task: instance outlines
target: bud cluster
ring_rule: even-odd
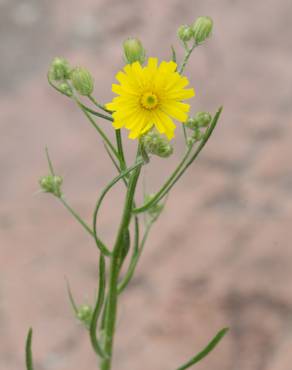
[[[156,129],[151,129],[140,138],[141,142],[146,153],[156,155],[160,157],[165,158],[169,157],[173,152],[173,148],[172,146],[165,136],[161,135]]]
[[[186,124],[187,127],[193,131],[192,135],[189,139],[189,143],[191,146],[194,142],[199,141],[203,138],[204,134],[204,130],[208,127],[212,120],[212,116],[207,112],[199,112],[193,117],[189,117],[185,124]]]
[[[63,58],[55,57],[52,62],[49,69],[48,76],[49,82],[60,92],[65,95],[69,97],[73,96],[73,87],[75,91],[81,95],[88,96],[92,94],[94,87],[94,80],[91,74],[86,68],[82,67],[78,67],[72,68],[67,60]]]
[[[91,306],[84,304],[79,307],[76,315],[79,320],[87,327],[89,328],[92,319],[93,311]]]
[[[213,22],[211,18],[206,16],[202,16],[197,18],[193,25],[183,25],[179,27],[177,33],[180,40],[185,43],[191,40],[192,39],[194,40],[196,44],[200,44],[206,40],[211,34],[213,27]]]
[[[41,189],[45,192],[50,193],[60,198],[62,194],[61,187],[63,181],[62,177],[53,175],[48,175],[40,178],[39,182]]]

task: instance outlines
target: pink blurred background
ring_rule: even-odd
[[[115,72],[123,66],[121,46],[127,36],[138,36],[150,55],[169,60],[171,43],[182,54],[175,35],[178,25],[193,22],[198,15],[209,15],[215,20],[214,36],[203,46],[196,50],[186,72],[197,92],[192,111],[207,110],[213,112],[223,103],[224,111],[219,125],[204,152],[170,195],[165,212],[155,226],[131,286],[123,296],[119,313],[114,370],[173,370],[203,347],[219,328],[230,326],[230,333],[213,353],[197,366],[197,370],[291,370],[292,323],[291,264],[292,169],[291,165],[292,69],[292,2],[288,0],[260,0],[256,1],[230,0],[213,1],[169,0],[119,1],[113,0],[54,1],[28,0],[0,0],[0,123],[1,134],[0,157],[1,174],[0,209],[0,369],[24,370],[24,342],[29,325],[34,327],[33,348],[37,370],[97,369],[97,361],[90,347],[87,333],[74,318],[67,299],[64,276],[68,277],[79,304],[93,302],[97,280],[97,255],[92,241],[54,198],[38,193],[38,178],[48,172],[43,148],[48,145],[57,172],[64,176],[64,191],[70,203],[89,223],[95,201],[101,189],[115,173],[94,130],[71,101],[52,90],[46,82],[47,67],[54,56],[65,56],[73,65],[80,64],[89,68],[96,78],[95,97],[103,103],[112,98],[110,88]],[[109,242],[113,239],[118,220],[123,188],[118,186],[107,200],[99,226],[103,238]],[[182,154],[182,139],[177,138],[175,155],[169,160],[154,160],[147,169],[146,180],[149,190],[156,190]]]

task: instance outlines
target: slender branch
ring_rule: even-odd
[[[186,363],[180,367],[175,370],[184,370],[189,368],[200,361],[210,353],[217,345],[229,330],[228,328],[224,328],[216,334],[216,335],[209,343],[204,349]]]
[[[189,59],[195,47],[199,45],[195,42],[194,42],[191,48],[188,48],[187,44],[184,44],[185,50],[185,55],[181,65],[179,69],[178,68],[178,73],[181,74],[183,73]],[[184,124],[182,124],[184,138],[185,140],[186,145],[187,143],[187,135],[186,128]]]
[[[160,199],[161,194],[163,194],[165,189],[169,186],[181,169],[185,163],[191,153],[192,147],[189,147],[181,161],[175,170],[164,184],[160,190],[154,195],[150,201],[146,203],[142,206],[138,208],[133,208],[133,213],[140,213],[145,211],[155,204],[157,203],[158,199]]]
[[[216,126],[222,111],[222,107],[220,107],[213,119],[200,144],[195,152],[189,160],[188,159],[191,152],[192,147],[189,148],[182,160],[176,169],[162,187],[155,195],[151,200],[142,206],[133,210],[134,213],[138,213],[146,211],[149,208],[154,205],[162,199],[171,189],[175,183],[176,183],[186,170],[193,162],[197,157],[209,139]]]
[[[185,46],[185,55],[181,65],[178,71],[179,74],[182,74],[192,53],[193,51],[198,45],[195,41],[191,48],[186,48]]]
[[[104,107],[106,106],[105,105],[98,103],[96,99],[91,95],[88,96],[88,97],[93,103],[95,105],[99,108],[106,112],[111,114],[112,112]]]
[[[124,154],[122,140],[121,131],[122,130],[119,129],[115,130],[117,146],[120,160],[120,167],[122,171],[126,168],[126,163]]]
[[[110,116],[103,114],[92,109],[86,106],[86,105],[79,101],[80,104],[82,108],[83,108],[88,112],[94,115],[104,119],[108,121],[113,122],[113,118]]]
[[[62,196],[58,198],[65,207],[71,214],[83,227],[91,236],[95,239],[97,247],[105,254],[109,253],[108,250],[107,246],[96,236],[92,230],[87,224],[67,202],[64,198],[63,196]]]
[[[77,104],[81,109],[90,122],[98,132],[102,138],[103,140],[108,146],[116,157],[119,159],[119,155],[116,149],[113,145],[110,140],[100,127],[99,127],[87,111],[89,109],[85,109],[82,103],[76,98],[74,98]]]
[[[68,204],[63,195],[62,196],[58,198],[65,207],[71,214],[81,225],[91,236],[94,236],[93,232],[89,226],[87,224],[78,214],[72,207]]]
[[[96,241],[98,240],[97,233],[97,217],[99,209],[105,196],[110,189],[121,179],[127,176],[130,172],[134,170],[143,164],[143,160],[139,160],[136,164],[130,167],[112,180],[103,190],[96,204],[96,206],[94,210],[93,219],[93,234]],[[101,251],[107,256],[112,255],[110,251],[106,249],[106,250]]]

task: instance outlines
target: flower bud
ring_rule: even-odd
[[[60,84],[59,83],[58,89],[61,93],[69,97],[72,97],[73,93],[73,91],[71,87],[68,83],[64,82]]]
[[[141,141],[145,150],[147,153],[156,155],[163,158],[169,157],[173,152],[173,148],[167,139],[162,135],[160,135],[156,129],[151,129],[153,130],[150,130],[145,134],[141,137]]]
[[[72,84],[75,89],[80,95],[87,96],[91,95],[93,91],[94,87],[94,80],[92,76],[88,70],[82,67],[77,67],[72,70],[71,75],[70,74]]]
[[[67,60],[63,58],[55,57],[52,62],[49,69],[49,76],[51,80],[58,81],[69,79],[70,75],[70,66]]]
[[[128,64],[131,64],[137,61],[141,63],[142,65],[145,61],[146,55],[145,49],[144,49],[142,44],[139,39],[134,38],[127,38],[129,39],[125,40],[123,44],[124,54],[125,59]]]
[[[177,34],[180,40],[184,42],[190,41],[193,36],[193,32],[191,27],[187,25],[181,25],[178,29]]]
[[[44,192],[51,193],[56,196],[60,198],[62,194],[61,190],[61,186],[63,182],[63,181],[62,177],[58,176],[48,175],[49,176],[44,176],[40,178],[39,183],[41,188]]]
[[[198,112],[194,117],[190,117],[186,122],[187,127],[188,127],[193,130],[195,130],[200,127],[207,127],[210,123],[212,119],[212,116],[207,112]]]
[[[192,28],[194,40],[195,40],[197,44],[199,44],[205,41],[210,35],[212,31],[213,27],[213,21],[210,17],[204,16],[197,18],[197,19],[193,25]]]
[[[91,306],[87,305],[82,305],[78,308],[77,317],[86,327],[90,327],[90,325],[92,317],[93,311]]]

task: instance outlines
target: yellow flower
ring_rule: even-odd
[[[147,66],[142,67],[138,61],[125,66],[123,71],[117,73],[116,78],[120,84],[112,84],[112,91],[119,95],[113,99],[111,103],[106,104],[106,108],[113,112],[113,125],[116,130],[124,127],[130,130],[129,138],[136,139],[146,132],[151,128],[155,126],[160,133],[166,135],[169,140],[174,137],[175,126],[173,119],[183,122],[187,121],[190,105],[180,101],[193,97],[195,94],[193,89],[184,89],[189,83],[187,78],[180,75],[176,70],[177,64],[171,61],[169,62],[162,61],[158,67],[158,58],[149,58]]]

